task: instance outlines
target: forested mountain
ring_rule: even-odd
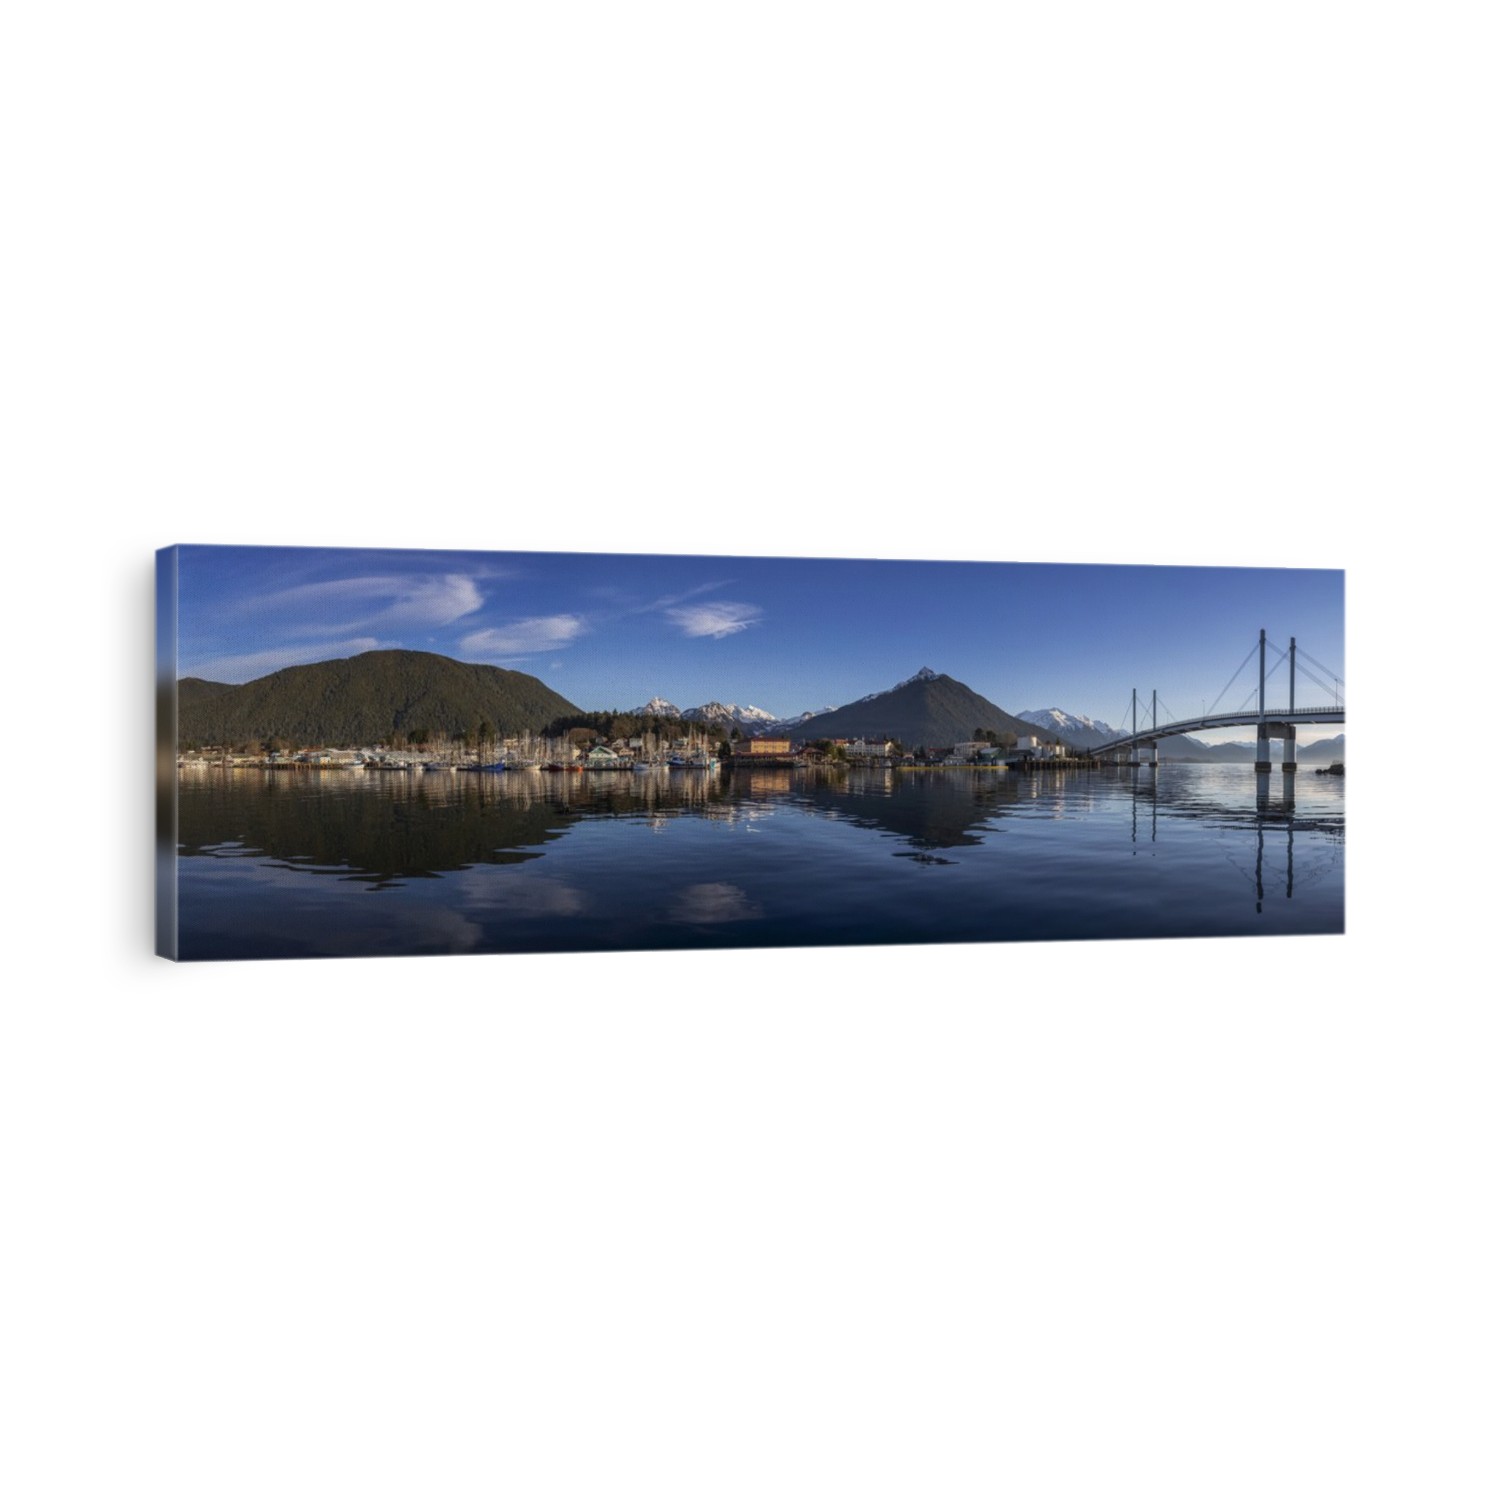
[[[214,684],[191,678],[179,682],[179,742],[184,745],[257,743],[275,737],[298,746],[359,746],[387,741],[397,731],[406,736],[459,736],[486,722],[497,737],[537,729],[561,714],[576,713],[576,707],[530,674],[486,665],[463,663],[434,653],[392,650],[288,668],[241,685]]]

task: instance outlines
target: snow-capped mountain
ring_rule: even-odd
[[[674,704],[659,696],[655,696],[648,703],[630,711],[634,716],[679,719],[683,717],[682,711]]]
[[[924,666],[914,675],[898,683],[892,688],[869,694],[855,701],[859,703],[871,702],[878,698],[883,697],[888,693],[897,691],[914,683],[936,680],[939,675],[929,667]]]
[[[809,739],[877,736],[896,740],[911,748],[947,747],[967,741],[989,729],[1004,734],[1030,734],[1033,728],[949,675],[926,668],[893,687],[807,719],[800,727],[800,734]]]
[[[1050,709],[1023,711],[1016,715],[1019,719],[1053,733],[1081,748],[1089,748],[1117,737],[1121,733],[1104,721],[1070,713],[1055,707]]]
[[[630,711],[635,716],[685,720],[706,723],[729,723],[754,729],[769,728],[783,723],[774,714],[753,705],[741,705],[714,700],[696,707],[682,709],[662,696],[655,696],[648,703]]]
[[[753,728],[764,728],[778,722],[775,714],[751,705],[726,704],[715,700],[700,706],[683,711],[682,717],[689,720],[715,723],[728,722]]]
[[[799,728],[809,720],[821,714],[834,711],[834,705],[826,705],[818,710],[810,710],[788,718],[776,720],[765,727],[780,731],[793,731]]]

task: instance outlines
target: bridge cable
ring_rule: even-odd
[[[1302,655],[1313,664],[1312,665],[1332,678],[1336,685],[1344,680],[1337,674],[1309,654],[1303,651]],[[1320,683],[1325,689],[1333,693],[1336,702],[1342,702],[1342,696],[1337,686],[1329,688],[1327,683]]]
[[[1219,694],[1205,716],[1210,716],[1248,663],[1258,650],[1259,642],[1257,641],[1246,655],[1244,659]]]
[[[1337,686],[1332,686],[1311,666],[1304,666],[1303,670],[1305,675],[1337,700],[1340,696]],[[1336,684],[1340,679],[1320,663],[1314,663],[1319,669],[1334,678]]]
[[[1335,705],[1341,704],[1341,696],[1337,688],[1331,686],[1316,673],[1309,670],[1306,674],[1309,678],[1320,686],[1333,700]]]
[[[1316,667],[1327,674],[1328,676],[1337,678],[1338,674],[1314,657],[1304,648],[1300,654],[1304,656]]]
[[[1280,665],[1286,660],[1288,652],[1283,651],[1276,662],[1268,669],[1264,679],[1268,682]],[[1246,710],[1251,699],[1255,697],[1260,689],[1257,682],[1235,713],[1240,713]]]
[[[1317,683],[1326,691],[1333,691],[1328,682],[1320,671],[1309,666],[1305,668],[1305,675],[1311,680]]]

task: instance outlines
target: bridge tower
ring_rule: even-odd
[[[1147,766],[1154,771],[1158,768],[1157,745],[1155,738],[1135,738],[1140,733],[1137,690],[1132,689],[1132,741],[1128,753],[1128,762],[1132,768]],[[1152,720],[1152,730],[1157,726],[1157,692],[1153,689]]]
[[[1290,640],[1289,655],[1289,693],[1288,708],[1289,722],[1284,726],[1286,731],[1283,741],[1283,773],[1287,776],[1294,775],[1297,769],[1296,754],[1296,725],[1289,720],[1295,713],[1295,687],[1296,641],[1293,636]]]
[[[1269,728],[1265,716],[1265,686],[1266,630],[1262,628],[1259,634],[1259,679],[1257,717],[1257,742],[1255,768],[1256,772],[1268,774],[1271,769]]]
[[[1289,651],[1290,683],[1287,722],[1269,721],[1266,716],[1265,685],[1266,632],[1261,628],[1259,643],[1259,675],[1257,721],[1257,740],[1255,770],[1259,773],[1268,774],[1273,769],[1270,752],[1270,742],[1273,738],[1282,740],[1284,774],[1296,774],[1296,725],[1289,720],[1295,709],[1295,638],[1291,639]]]

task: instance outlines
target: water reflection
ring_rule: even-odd
[[[831,813],[856,826],[892,834],[909,848],[892,852],[910,854],[980,845],[998,817],[1037,798],[1036,779],[956,770],[952,773],[938,772],[903,773],[887,771],[799,774],[791,796],[801,805]]]
[[[1157,773],[1134,768],[1127,772],[1131,779],[1131,838],[1133,845],[1146,838],[1146,818],[1149,814],[1149,842],[1157,842],[1157,808],[1165,803],[1169,813],[1217,828],[1254,828],[1254,853],[1253,882],[1256,912],[1264,912],[1269,877],[1287,901],[1294,897],[1296,834],[1315,835],[1320,844],[1342,845],[1344,833],[1342,786],[1334,783],[1335,799],[1323,798],[1300,817],[1297,812],[1298,774],[1283,772],[1254,772],[1253,804],[1249,807],[1205,797],[1202,786],[1189,781],[1169,782],[1164,790]],[[1273,865],[1279,851],[1284,857],[1284,869],[1268,877],[1267,830],[1277,835],[1270,854]],[[1278,837],[1284,829],[1284,844]]]
[[[673,914],[674,920],[694,925],[749,921],[761,915],[761,909],[751,901],[744,889],[726,882],[689,885],[677,893]]]
[[[690,772],[671,777],[520,774],[501,777],[444,774],[370,777],[233,770],[194,776],[179,789],[179,855],[188,858],[257,857],[306,874],[333,875],[381,889],[482,864],[504,864],[533,860],[583,818],[669,816],[704,810],[726,798],[719,778]]]
[[[711,773],[374,776],[215,770],[179,781],[179,870],[185,953],[197,957],[355,952],[488,951],[953,941],[1342,930],[1343,783],[1330,778],[1263,777],[1244,767],[1163,768],[1157,772],[1119,768],[1029,774],[762,769],[723,777]]]

